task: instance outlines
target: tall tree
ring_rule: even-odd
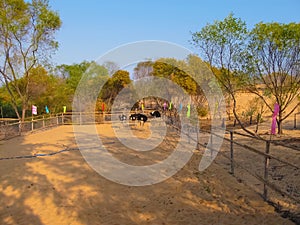
[[[188,74],[195,78],[197,82],[197,87],[196,92],[197,93],[192,96],[193,100],[201,111],[204,112],[206,106],[205,105],[207,102],[207,97],[214,96],[215,100],[215,101],[219,103],[216,105],[220,105],[222,99],[218,99],[217,94],[220,91],[219,86],[216,79],[215,80],[212,76],[206,63],[205,63],[196,55],[189,55],[187,59],[187,66],[188,66],[187,70]],[[208,95],[210,96],[205,96]]]
[[[107,107],[108,105],[108,110],[112,108],[111,107],[115,99],[119,93],[124,88],[128,86],[131,82],[130,75],[128,71],[122,70],[118,70],[113,74],[111,78],[108,79],[106,83],[103,87],[100,93],[100,96],[104,102],[106,102]]]
[[[153,71],[153,62],[149,60],[150,61],[145,61],[139,62],[135,68],[134,67],[133,79],[136,80],[151,76]]]
[[[0,61],[1,65],[0,67],[1,81],[3,81],[11,98],[11,102],[18,118],[23,122],[28,108],[29,98],[29,88],[32,81],[30,77],[30,71],[49,58],[51,52],[58,47],[58,43],[55,40],[54,35],[61,25],[61,21],[59,15],[50,8],[47,0],[33,0],[30,2],[23,0],[0,0],[0,53]],[[18,100],[20,100],[22,111],[21,116],[18,110]],[[23,83],[21,85],[19,81],[22,76]]]
[[[115,62],[111,61],[107,61],[103,63],[102,66],[107,69],[108,73],[109,76],[111,77],[114,73],[120,69],[120,68]]]
[[[208,24],[199,31],[192,33],[192,39],[191,43],[200,50],[200,54],[210,67],[212,72],[219,82],[233,103],[233,113],[242,128],[253,135],[256,135],[244,127],[239,117],[236,109],[237,109],[236,93],[240,90],[244,82],[245,74],[241,73],[243,65],[240,63],[244,55],[248,34],[245,22],[240,19],[233,16],[233,14],[229,14],[223,21],[216,21],[212,24]]]
[[[184,60],[179,60],[172,58],[161,58],[154,62],[152,75],[160,78],[164,78],[170,82],[165,81],[161,84],[155,84],[154,87],[157,91],[162,92],[166,99],[154,98],[158,105],[161,107],[166,100],[172,101],[176,108],[177,108],[179,104],[182,100],[178,98],[179,91],[178,87],[180,87],[183,91],[189,95],[195,95],[197,90],[197,83],[193,79],[187,72],[188,66]],[[178,86],[169,85],[174,83]],[[175,95],[177,99],[173,99]]]
[[[65,106],[69,109],[72,108],[72,103],[76,89],[83,75],[89,67],[91,64],[91,62],[83,61],[82,63],[69,65],[65,64],[60,65],[55,68],[54,73],[59,79],[60,86],[58,86],[54,96],[53,96],[55,100],[60,100],[58,101],[52,101],[51,107],[54,107],[55,110],[62,109],[63,106]]]
[[[282,134],[282,123],[287,117],[291,115],[300,104],[299,100],[297,98],[300,93],[300,23],[296,23],[282,24],[273,22],[275,23],[258,23],[250,33],[250,41],[248,49],[249,56],[246,58],[249,59],[246,72],[249,74],[249,82],[248,86],[250,91],[258,96],[266,105],[272,113],[274,109],[274,103],[277,102],[280,107],[279,114],[277,119],[278,133]]]
[[[36,105],[41,113],[45,112],[45,106],[47,106],[51,113],[61,112],[64,104],[65,106],[67,101],[68,96],[66,96],[67,92],[65,92],[66,88],[65,82],[59,77],[51,75],[49,75],[47,71],[42,67],[38,67],[31,70],[30,73],[31,81],[29,85],[29,103]]]
[[[184,60],[180,60],[172,58],[162,58],[155,61],[147,61],[138,63],[134,70],[134,76],[137,80],[141,78],[149,77],[150,80],[153,76],[155,77],[164,78],[176,84],[184,90],[184,92],[191,96],[194,105],[203,111],[206,99],[203,91],[201,87],[203,85],[211,86],[212,84],[211,76],[207,75],[206,72],[209,71],[207,66],[198,56],[194,55],[190,55]],[[155,82],[154,85],[149,85],[146,81],[144,89],[151,89],[151,87],[157,91],[165,94],[170,100],[172,96],[176,96],[176,92],[179,90],[175,86],[167,85],[171,83],[165,83],[160,84],[161,81],[157,81],[153,78],[150,82]],[[157,105],[161,106],[166,100],[152,96],[150,99],[156,101]],[[176,99],[177,103],[181,101],[180,99]],[[143,84],[139,81],[139,85]]]
[[[91,65],[91,62],[83,61],[82,63],[69,65],[63,64],[56,67],[55,75],[56,74],[62,78],[66,81],[67,88],[69,89],[67,94],[74,94],[75,91],[83,75],[86,71]]]
[[[93,61],[89,63],[85,61],[79,64],[67,65],[63,65],[59,67],[60,74],[64,74],[63,77],[66,77],[66,95],[69,96],[69,100],[68,104],[72,104],[72,110],[77,110],[81,111],[86,110],[93,111],[95,107],[94,104],[98,97],[100,90],[99,90],[103,85],[109,78],[108,71],[104,66],[100,65]]]

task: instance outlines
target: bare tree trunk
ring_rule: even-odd
[[[228,100],[228,104],[229,110],[227,112],[228,116],[228,120],[231,121],[231,100],[229,96]]]
[[[26,114],[26,106],[22,106],[22,112],[20,120],[19,132],[22,133],[23,129],[24,129],[24,125]]]
[[[261,116],[259,112],[257,115],[256,127],[255,134],[257,134],[258,133],[259,125],[261,118]]]
[[[276,133],[280,134],[283,134],[282,125],[282,121],[278,120],[277,123],[278,128],[278,132]]]
[[[21,120],[22,118],[19,113],[18,108],[15,104],[11,104],[17,116],[18,120]]]
[[[22,110],[22,119],[21,117],[22,124],[25,120],[26,114],[26,109],[23,105]]]
[[[235,94],[232,94],[233,106],[233,114],[236,121],[237,121],[241,128],[243,130],[247,133],[254,137],[259,139],[264,140],[263,138],[255,133],[254,133],[246,128],[241,121],[236,111],[237,104],[236,99],[234,95]]]
[[[283,122],[282,118],[282,114],[281,110],[279,110],[278,117],[277,121],[276,119],[278,130],[277,134],[278,133],[279,134],[283,134],[282,125],[282,120]]]

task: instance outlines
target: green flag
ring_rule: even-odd
[[[167,109],[172,110],[172,102],[169,103],[169,108]]]
[[[187,118],[190,118],[190,104],[188,104],[187,107]]]

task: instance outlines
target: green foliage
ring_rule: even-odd
[[[179,90],[178,87],[182,88],[185,93],[191,96],[193,105],[197,106],[195,107],[205,108],[206,100],[204,92],[208,93],[209,90],[212,93],[218,89],[218,85],[207,65],[198,56],[194,55],[190,55],[184,60],[179,60],[172,58],[163,58],[159,59],[154,62],[150,61],[140,62],[134,70],[135,76],[148,77],[148,81],[153,77],[164,78],[179,86],[168,85],[167,82],[163,82],[160,80],[152,79],[151,84],[144,88],[148,90],[147,94],[148,93],[152,93],[156,91],[161,91],[166,98],[172,99],[172,96],[177,96]],[[154,101],[156,101],[160,104],[165,101],[158,98],[154,98]],[[139,86],[144,85],[140,81]],[[179,98],[174,101],[181,101]]]
[[[0,59],[2,67],[0,69],[1,78],[4,82],[10,98],[12,106],[16,113],[18,118],[24,121],[30,98],[29,84],[31,71],[33,70],[43,63],[48,61],[53,50],[57,48],[58,44],[55,40],[54,35],[61,25],[61,21],[58,14],[50,9],[49,5],[47,0],[34,0],[30,1],[20,0],[0,0],[0,51],[3,55]],[[22,115],[20,115],[18,108],[21,104],[22,111]]]
[[[291,110],[287,111],[288,106],[295,101],[298,101],[298,106],[299,104],[298,97],[300,89],[300,70],[299,66],[300,56],[299,52],[300,46],[300,23],[295,23],[283,24],[274,22],[272,23],[263,23],[261,22],[254,27],[250,34],[250,41],[247,49],[249,57],[248,68],[248,72],[252,79],[249,81],[248,86],[250,86],[252,92],[264,99],[266,104],[271,112],[273,109],[273,103],[277,102],[280,106],[280,109],[278,121],[278,133],[282,132],[280,124],[285,119],[298,107],[291,108]],[[258,84],[261,88],[257,88]]]
[[[289,105],[296,100],[300,90],[300,75],[299,66],[300,56],[299,52],[300,46],[300,23],[281,24],[276,22],[270,23],[258,23],[251,31],[247,31],[246,24],[241,19],[236,18],[231,14],[222,21],[216,21],[212,24],[208,24],[199,31],[192,33],[192,39],[191,43],[200,50],[200,54],[207,62],[218,81],[229,96],[236,102],[235,95],[237,91],[245,89],[255,94],[262,99],[272,113],[273,107],[269,102],[278,102],[280,106],[278,125],[295,110],[297,106],[286,112]],[[237,104],[233,104],[233,112]]]
[[[197,107],[197,110],[198,116],[202,117],[206,117],[208,114],[208,109],[205,107]]]
[[[77,64],[67,65],[63,64],[57,67],[56,69],[66,81],[68,87],[74,91],[77,87],[80,81],[80,80],[85,72],[89,67],[91,63],[86,61],[83,62],[79,64]]]
[[[196,94],[197,90],[197,84],[193,78],[188,74],[187,66],[186,62],[177,60],[175,59],[166,58],[164,59],[160,59],[153,64],[153,76],[162,77],[168,79],[172,81],[184,89],[187,93],[191,95]]]
[[[27,77],[23,77],[17,80],[19,91],[23,94],[26,90],[26,84],[28,87],[28,98],[29,110],[31,104],[38,106],[38,113],[45,113],[45,106],[47,106],[51,113],[58,113],[62,112],[63,106],[67,106],[68,109],[72,109],[72,105],[75,92],[79,85],[82,91],[79,94],[83,94],[87,102],[91,96],[97,96],[102,83],[109,78],[106,68],[100,66],[93,62],[83,62],[79,64],[67,65],[58,66],[55,71],[55,75],[49,74],[43,67],[39,66],[32,69]],[[10,96],[7,89],[3,88],[0,97],[4,105],[10,102]],[[16,101],[18,109],[22,106],[22,101],[18,98]],[[86,79],[81,83],[85,83],[80,85],[80,79]],[[10,89],[14,92],[18,91],[11,87]]]
[[[79,64],[65,65],[61,65],[56,68],[56,72],[62,79],[64,83],[60,89],[61,91],[61,97],[66,101],[61,104],[68,106],[66,107],[71,108],[75,92],[78,90],[77,94],[82,96],[82,98],[87,98],[82,101],[93,101],[98,95],[99,90],[104,83],[109,77],[107,69],[102,66],[97,64],[94,62],[89,62],[85,61]]]
[[[30,96],[29,100],[30,104],[38,106],[39,113],[45,113],[45,106],[47,106],[51,113],[58,113],[62,111],[62,108],[65,104],[70,109],[70,102],[66,86],[66,82],[60,78],[52,75],[49,75],[47,71],[42,67],[38,67],[31,71],[29,87],[29,94]]]
[[[216,21],[212,24],[208,24],[200,30],[202,31],[192,33],[192,44],[201,51],[200,55],[207,61],[209,66],[211,66],[211,70],[222,86],[227,93],[234,93],[239,87],[240,81],[244,79],[244,75],[240,73],[242,66],[240,63],[242,60],[245,43],[247,36],[246,24],[240,18],[236,18],[231,14],[222,21]]]
[[[106,103],[108,110],[110,109],[114,101],[114,100],[121,90],[126,87],[131,83],[130,75],[128,71],[120,70],[118,70],[113,74],[111,78],[109,78],[103,87],[100,93],[99,97]]]
[[[119,70],[115,72],[111,78],[111,80],[113,87],[117,93],[118,92],[122,90],[122,89],[131,83],[131,78],[130,80],[129,71]]]
[[[10,103],[10,97],[5,87],[1,87],[0,90],[0,105],[2,112],[3,117],[6,118],[17,118],[17,116],[14,109]],[[21,109],[19,105],[18,108],[18,112],[21,113]]]
[[[151,76],[153,71],[153,62],[151,61],[142,61],[144,62],[139,62],[135,68],[134,67],[134,72],[133,76],[134,80],[136,80],[147,77]]]
[[[5,103],[4,101],[4,103],[0,102],[0,105],[1,109],[0,109],[2,113],[0,116],[3,116],[3,118],[17,118],[16,115],[16,114],[13,108],[9,103]],[[18,109],[20,113],[21,111],[20,107],[19,106]]]

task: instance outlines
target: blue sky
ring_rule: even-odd
[[[189,41],[191,38],[191,32],[198,31],[208,23],[212,23],[216,20],[222,20],[231,13],[245,21],[248,28],[252,28],[255,23],[262,22],[279,22],[283,23],[296,22],[300,22],[300,0],[209,0],[205,1],[199,0],[172,0],[143,0],[75,0],[71,1],[63,0],[50,0],[51,8],[59,13],[63,23],[61,29],[56,36],[60,46],[57,52],[53,57],[54,64],[68,64],[79,63],[85,60],[96,60],[99,56],[104,54],[112,49],[125,44],[138,41],[149,40],[158,40],[171,42],[182,46],[194,51]]]

